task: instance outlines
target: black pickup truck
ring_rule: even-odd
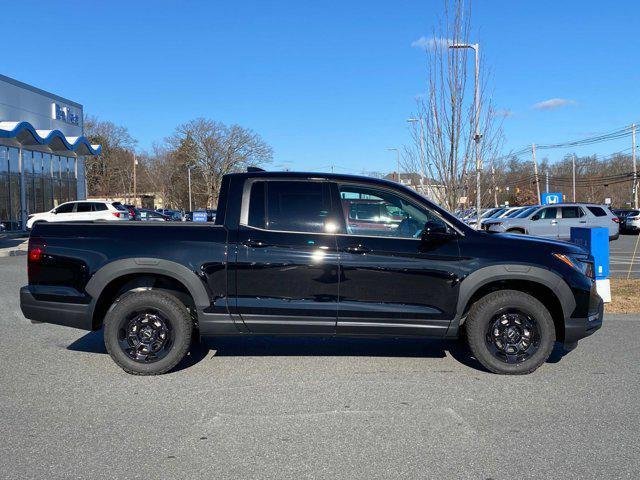
[[[251,171],[224,176],[215,224],[89,223],[39,223],[32,229],[27,260],[29,284],[21,289],[21,308],[28,319],[90,330],[104,329],[105,345],[115,362],[130,374],[159,374],[171,370],[188,352],[194,339],[210,336],[264,334],[410,336],[466,339],[473,355],[489,371],[505,374],[531,373],[548,359],[556,340],[571,348],[602,325],[603,304],[594,287],[592,258],[577,245],[522,236],[492,235],[474,230],[411,189],[388,181],[346,175]]]

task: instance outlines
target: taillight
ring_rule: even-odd
[[[619,223],[620,221],[621,220],[617,217],[613,217],[612,220],[613,221],[616,223]]]
[[[120,212],[112,212],[112,213],[115,217],[120,218]]]
[[[27,271],[28,275],[29,283],[32,283],[32,276],[39,273],[40,264],[44,255],[45,251],[46,245],[43,239],[38,237],[30,237],[28,245],[28,254]]]

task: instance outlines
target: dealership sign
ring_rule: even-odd
[[[69,107],[54,102],[52,105],[52,119],[59,120],[72,125],[79,126],[80,120],[78,113],[73,110]]]
[[[545,192],[547,193],[542,193],[541,197],[541,201],[542,205],[545,205],[561,203],[563,200],[563,196],[562,192]]]

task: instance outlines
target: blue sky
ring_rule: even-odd
[[[414,97],[426,89],[424,53],[410,44],[422,36],[429,36],[442,4],[441,0],[405,1],[163,1],[130,1],[5,2],[1,23],[5,44],[1,73],[83,103],[86,113],[127,126],[144,150],[171,133],[177,124],[201,116],[252,128],[274,147],[274,166],[303,169],[327,170],[332,163],[338,171],[393,170],[393,154],[385,149],[409,142],[406,120],[414,108]],[[475,0],[473,40],[479,41],[491,73],[491,91],[495,107],[512,112],[503,122],[508,146],[515,148],[532,143],[549,143],[585,137],[640,121],[640,43],[637,28],[640,4],[633,1],[549,1]],[[629,147],[627,139],[583,148],[576,153],[609,153]],[[533,105],[552,99],[565,99],[564,106],[536,110]],[[566,151],[549,152],[552,161],[561,157]]]

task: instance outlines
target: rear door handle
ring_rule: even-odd
[[[552,220],[551,223],[551,225],[555,225],[557,224],[557,220]]]
[[[585,221],[580,221],[579,223],[584,224],[588,223]]]
[[[268,243],[256,240],[252,240],[250,239],[242,242],[243,245],[249,248],[264,248],[270,246]]]
[[[346,248],[346,251],[350,253],[357,254],[361,254],[368,253],[372,250],[362,245],[354,245]]]

